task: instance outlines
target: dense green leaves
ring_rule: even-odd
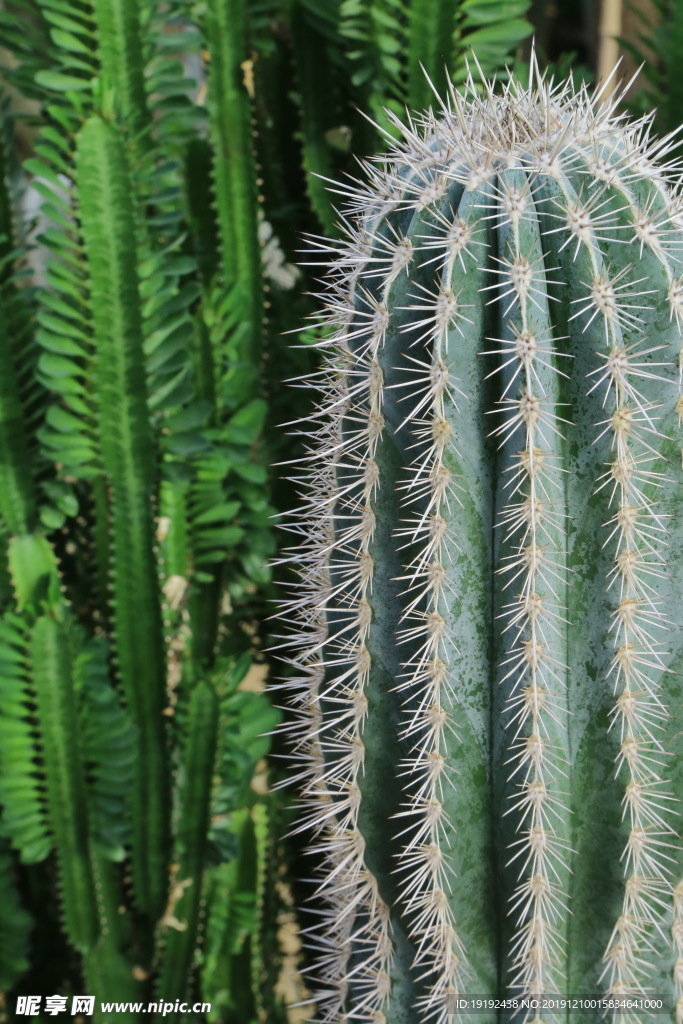
[[[513,50],[531,34],[531,26],[524,16],[531,6],[530,0],[461,0],[458,30],[458,44],[453,54],[451,74],[454,82],[458,84],[464,80],[468,66],[474,57],[484,75],[490,77],[496,74],[505,74],[505,67]]]
[[[194,102],[203,71],[183,66],[187,53],[200,51],[200,26],[189,24],[182,3],[157,13],[133,3],[66,6],[59,0],[23,0],[2,19],[16,45],[21,79],[41,104],[42,127],[27,164],[40,202],[40,289],[19,293],[21,256],[8,237],[16,222],[9,194],[0,190],[0,306],[4,358],[0,391],[0,438],[3,454],[3,596],[13,607],[3,619],[1,640],[0,779],[2,833],[22,864],[38,864],[70,945],[82,954],[87,981],[105,998],[114,981],[129,999],[154,990],[183,996],[197,955],[203,873],[237,851],[215,841],[209,819],[219,805],[228,828],[240,802],[249,801],[249,780],[269,741],[241,740],[243,700],[217,700],[209,683],[195,683],[219,651],[242,650],[249,640],[235,625],[253,612],[255,586],[268,580],[265,564],[273,549],[261,440],[267,404],[258,396],[262,290],[248,92],[239,66],[249,53],[245,22],[239,39],[234,30],[240,5],[216,7],[210,109]],[[188,204],[186,151],[211,126],[203,206]],[[11,985],[26,965],[27,916],[14,897],[8,905],[8,932],[17,935],[14,960],[1,948],[0,963]],[[234,717],[231,757],[221,740],[220,785],[215,793],[213,745]],[[196,237],[219,251],[193,253],[186,233],[192,208],[201,219]],[[224,118],[242,131],[241,160],[233,167]],[[271,721],[266,697],[250,694],[256,729]],[[3,846],[0,883],[13,885],[16,869]],[[178,768],[174,841],[170,835],[172,767]],[[267,49],[268,16],[254,11],[253,27]],[[238,681],[223,656],[215,686]],[[35,27],[22,39],[11,19],[20,12]],[[233,190],[219,203],[218,179]],[[252,196],[248,219],[241,219],[246,192]],[[174,888],[186,874],[193,886]],[[186,926],[174,929],[174,909]]]
[[[91,991],[104,998],[184,997],[190,989],[214,1003],[211,1020],[284,1019],[275,995],[279,868],[275,862],[278,798],[255,790],[267,788],[263,763],[278,716],[266,695],[242,688],[252,649],[266,640],[274,549],[274,507],[292,496],[266,467],[291,455],[291,442],[273,423],[293,418],[281,380],[311,367],[314,346],[295,353],[282,338],[306,313],[316,268],[297,268],[302,233],[340,230],[335,195],[326,187],[377,146],[377,130],[358,109],[390,128],[383,108],[431,102],[421,62],[437,83],[470,44],[490,61],[502,59],[522,36],[526,5],[403,0],[215,0],[145,5],[132,0],[8,0],[0,14],[0,36],[14,59],[13,84],[33,103],[30,135],[21,130],[24,170],[38,218],[27,250],[11,147],[0,146],[0,745],[0,887],[6,919],[0,930],[0,984],[13,986],[27,969],[47,979],[43,949],[50,947],[50,990],[81,986],[81,969]],[[11,143],[14,129],[2,107],[3,133]],[[36,921],[29,949],[30,912]]]
[[[26,533],[33,528],[36,512],[36,497],[34,480],[32,479],[27,426],[19,392],[14,353],[11,346],[12,337],[6,311],[6,303],[0,293],[0,513],[7,529],[14,533]]]
[[[0,685],[2,698],[0,716],[0,801],[2,805],[2,833],[19,852],[22,862],[31,863],[43,860],[52,849],[52,839],[48,825],[41,771],[39,767],[40,744],[32,713],[36,699],[28,648],[27,626],[24,620],[12,613],[7,613],[0,623]]]
[[[131,838],[131,788],[134,782],[137,744],[137,734],[129,716],[121,706],[117,692],[110,682],[107,645],[100,637],[82,643],[73,665],[74,683],[79,696],[82,754],[87,780],[91,839],[98,852],[108,859],[115,861],[123,860]]]
[[[636,4],[629,5],[633,26],[630,37],[619,39],[620,45],[636,66],[642,66],[636,89],[632,90],[629,98],[631,109],[638,114],[654,111],[658,132],[662,135],[678,131],[681,123],[681,113],[683,101],[683,86],[680,73],[680,64],[683,57],[683,4],[668,0],[654,0],[649,11]],[[676,148],[680,152],[680,139]]]
[[[29,939],[32,926],[31,917],[22,906],[19,898],[11,852],[5,839],[0,837],[0,899],[3,910],[3,917],[0,929],[0,990],[5,991],[10,990],[29,966]]]

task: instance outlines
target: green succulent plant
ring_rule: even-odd
[[[268,465],[287,448],[283,433],[270,430],[287,401],[278,377],[314,361],[310,345],[293,357],[279,338],[311,304],[293,290],[295,253],[301,228],[336,230],[336,213],[321,180],[350,166],[349,137],[365,152],[374,148],[377,129],[354,110],[362,104],[383,118],[382,103],[400,104],[423,85],[420,60],[438,76],[445,61],[462,71],[464,47],[474,46],[487,65],[498,67],[532,27],[523,17],[530,2],[294,0],[141,3],[136,0],[7,0],[0,11],[0,44],[11,57],[12,100],[0,99],[0,894],[0,1012],[14,1013],[19,996],[92,993],[98,1021],[111,1020],[102,1003],[140,1003],[115,1019],[150,1020],[152,1001],[174,1006],[158,1016],[179,1021],[182,1001],[211,1003],[191,1024],[281,1022],[279,913],[287,902],[280,797],[251,785],[279,715],[265,696],[240,686],[262,639],[274,550],[273,505],[287,496],[271,487]]]
[[[244,55],[245,39],[211,32],[210,54],[224,81],[212,75],[210,112],[191,104],[178,52],[160,43],[154,11],[130,2],[67,6],[49,1],[31,6],[21,55],[43,120],[26,168],[41,205],[37,240],[27,242],[10,148],[11,123],[4,109],[0,294],[0,516],[2,583],[0,610],[0,825],[3,891],[9,908],[0,943],[0,975],[10,1010],[22,992],[69,995],[85,983],[96,1000],[96,1019],[109,1019],[101,1002],[137,1002],[124,1019],[140,1020],[148,1001],[220,1003],[224,1020],[250,1017],[260,1005],[281,1020],[282,1006],[271,987],[263,993],[248,959],[252,944],[277,959],[272,932],[277,906],[264,907],[255,878],[238,894],[249,913],[238,932],[231,917],[207,914],[206,898],[220,877],[234,885],[247,849],[268,860],[275,799],[249,785],[277,715],[263,694],[237,691],[250,666],[249,639],[240,626],[254,617],[255,593],[268,583],[267,556],[274,551],[261,436],[264,412],[259,365],[263,314],[244,281],[260,286],[260,267],[232,266],[232,237],[223,237],[235,209],[242,211],[241,232],[260,260],[254,203],[245,213],[239,191],[254,178],[248,106],[225,93]],[[238,184],[192,221],[197,236],[214,238],[210,256],[186,243],[185,149],[206,126],[216,191],[226,169],[217,128],[229,115],[242,128],[242,149],[234,142],[229,166]],[[220,950],[228,976],[240,962],[239,996],[216,972],[201,975],[200,958],[212,962]],[[174,18],[189,31],[182,45],[191,52],[201,38],[175,10]],[[206,18],[225,18],[230,4],[210,4]]]
[[[313,247],[330,265],[317,329],[326,355],[325,373],[309,380],[318,402],[300,431],[307,449],[298,479],[304,502],[291,524],[300,579],[285,611],[298,672],[289,684],[295,715],[288,729],[305,800],[299,827],[312,833],[321,908],[310,940],[318,956],[318,1019],[415,1024],[468,1019],[466,996],[490,998],[478,1020],[580,1021],[581,1009],[544,1007],[543,997],[663,998],[665,1013],[683,1014],[683,900],[680,799],[683,788],[681,573],[683,227],[679,167],[666,164],[670,140],[652,137],[650,119],[626,121],[613,100],[547,81],[532,62],[532,85],[447,91],[428,112],[402,121],[388,113],[397,141],[346,188],[345,238]],[[649,1010],[616,1005],[614,1020],[643,1022]],[[517,1016],[494,1000],[518,999]]]

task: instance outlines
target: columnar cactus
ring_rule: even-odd
[[[321,395],[313,417],[304,424],[303,505],[293,522],[301,580],[287,609],[296,675],[289,685],[296,713],[289,727],[305,801],[300,827],[311,830],[320,875],[312,943],[318,955],[318,1020],[411,1023],[467,1018],[466,996],[518,999],[518,1019],[579,1021],[586,1012],[546,1009],[545,996],[659,997],[683,1021],[683,872],[679,836],[683,776],[680,667],[683,653],[682,504],[683,223],[676,167],[666,164],[667,142],[652,139],[649,119],[628,123],[604,97],[547,82],[534,66],[531,86],[451,92],[437,110],[399,124],[402,140],[366,168],[366,181],[339,187],[347,202],[342,243],[314,242],[314,250],[331,263],[321,320],[326,367],[308,383]],[[642,1004],[617,1004],[615,1019],[641,1021],[650,1015]],[[491,1007],[477,1021],[509,1020],[511,1011]]]

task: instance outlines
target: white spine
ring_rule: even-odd
[[[446,549],[455,543],[448,530],[444,511],[455,499],[455,481],[443,458],[446,450],[454,443],[443,402],[459,391],[458,382],[445,361],[445,336],[468,318],[453,290],[453,269],[477,242],[467,224],[457,219],[452,223],[436,215],[436,224],[444,230],[430,235],[418,252],[441,262],[440,280],[434,292],[417,285],[404,329],[432,347],[430,362],[411,357],[417,378],[402,386],[408,411],[402,429],[409,428],[416,439],[403,504],[408,514],[407,524],[400,532],[410,546],[417,545],[419,551],[402,575],[407,605],[398,639],[417,647],[398,689],[420,696],[416,709],[408,714],[402,737],[411,745],[411,755],[400,770],[411,777],[408,807],[400,815],[409,818],[410,826],[399,833],[404,843],[400,869],[403,893],[416,949],[415,965],[420,976],[428,975],[435,980],[418,1005],[426,1019],[445,1024],[456,1010],[456,1000],[462,993],[465,955],[449,900],[454,872],[449,868],[447,831],[455,825],[448,820],[443,801],[444,786],[455,784],[446,771],[445,736],[454,733],[452,660],[453,646],[444,617],[447,595]],[[442,181],[439,169],[443,153],[432,155],[434,181]]]
[[[660,485],[660,477],[648,467],[658,457],[652,443],[657,436],[655,409],[638,391],[637,377],[657,377],[656,364],[640,360],[650,352],[646,339],[626,344],[623,339],[624,332],[639,332],[650,289],[637,287],[647,278],[634,279],[630,266],[611,274],[589,211],[586,207],[582,238],[590,256],[592,271],[590,290],[575,316],[588,316],[586,326],[598,317],[604,325],[605,339],[604,363],[594,387],[605,386],[604,408],[611,409],[610,417],[599,425],[599,437],[611,435],[613,457],[597,486],[607,491],[614,516],[605,524],[615,553],[611,585],[618,589],[618,601],[612,624],[615,652],[609,675],[616,698],[610,726],[619,730],[620,748],[616,774],[626,776],[622,809],[630,829],[624,853],[625,889],[623,906],[605,952],[601,977],[611,998],[647,995],[646,980],[653,970],[649,938],[652,928],[661,928],[662,910],[671,894],[667,849],[675,833],[669,819],[671,795],[664,790],[661,776],[665,752],[659,735],[669,714],[661,702],[659,676],[665,672],[660,638],[667,625],[653,581],[665,577],[663,544],[666,534],[664,519],[648,491]],[[613,150],[605,157],[595,142],[586,159],[588,174],[619,190],[623,210],[630,210],[635,235],[652,250],[670,278],[668,259],[656,236],[647,231],[620,175],[632,155]],[[617,244],[622,226],[614,213],[608,240]],[[638,1012],[615,1011],[618,1021],[638,1020]]]

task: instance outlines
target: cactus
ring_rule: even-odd
[[[465,996],[518,999],[519,1019],[579,1021],[579,1013],[538,1009],[530,1001],[551,994],[614,998],[657,994],[683,1020],[681,819],[675,795],[683,792],[680,672],[683,654],[680,502],[683,384],[680,169],[665,163],[669,141],[652,138],[649,117],[629,123],[616,111],[619,100],[547,81],[533,61],[530,86],[450,88],[433,113],[392,121],[389,153],[365,164],[366,179],[337,187],[346,200],[342,242],[314,241],[314,258],[331,266],[317,322],[326,369],[308,381],[319,401],[303,428],[306,450],[297,479],[305,500],[289,527],[300,538],[290,557],[299,566],[296,593],[286,606],[293,714],[287,726],[304,798],[300,829],[312,831],[319,907],[311,941],[318,958],[318,1020],[447,1024]],[[645,1010],[615,1008],[616,1020],[643,1021]],[[477,1020],[511,1019],[493,1008]]]

